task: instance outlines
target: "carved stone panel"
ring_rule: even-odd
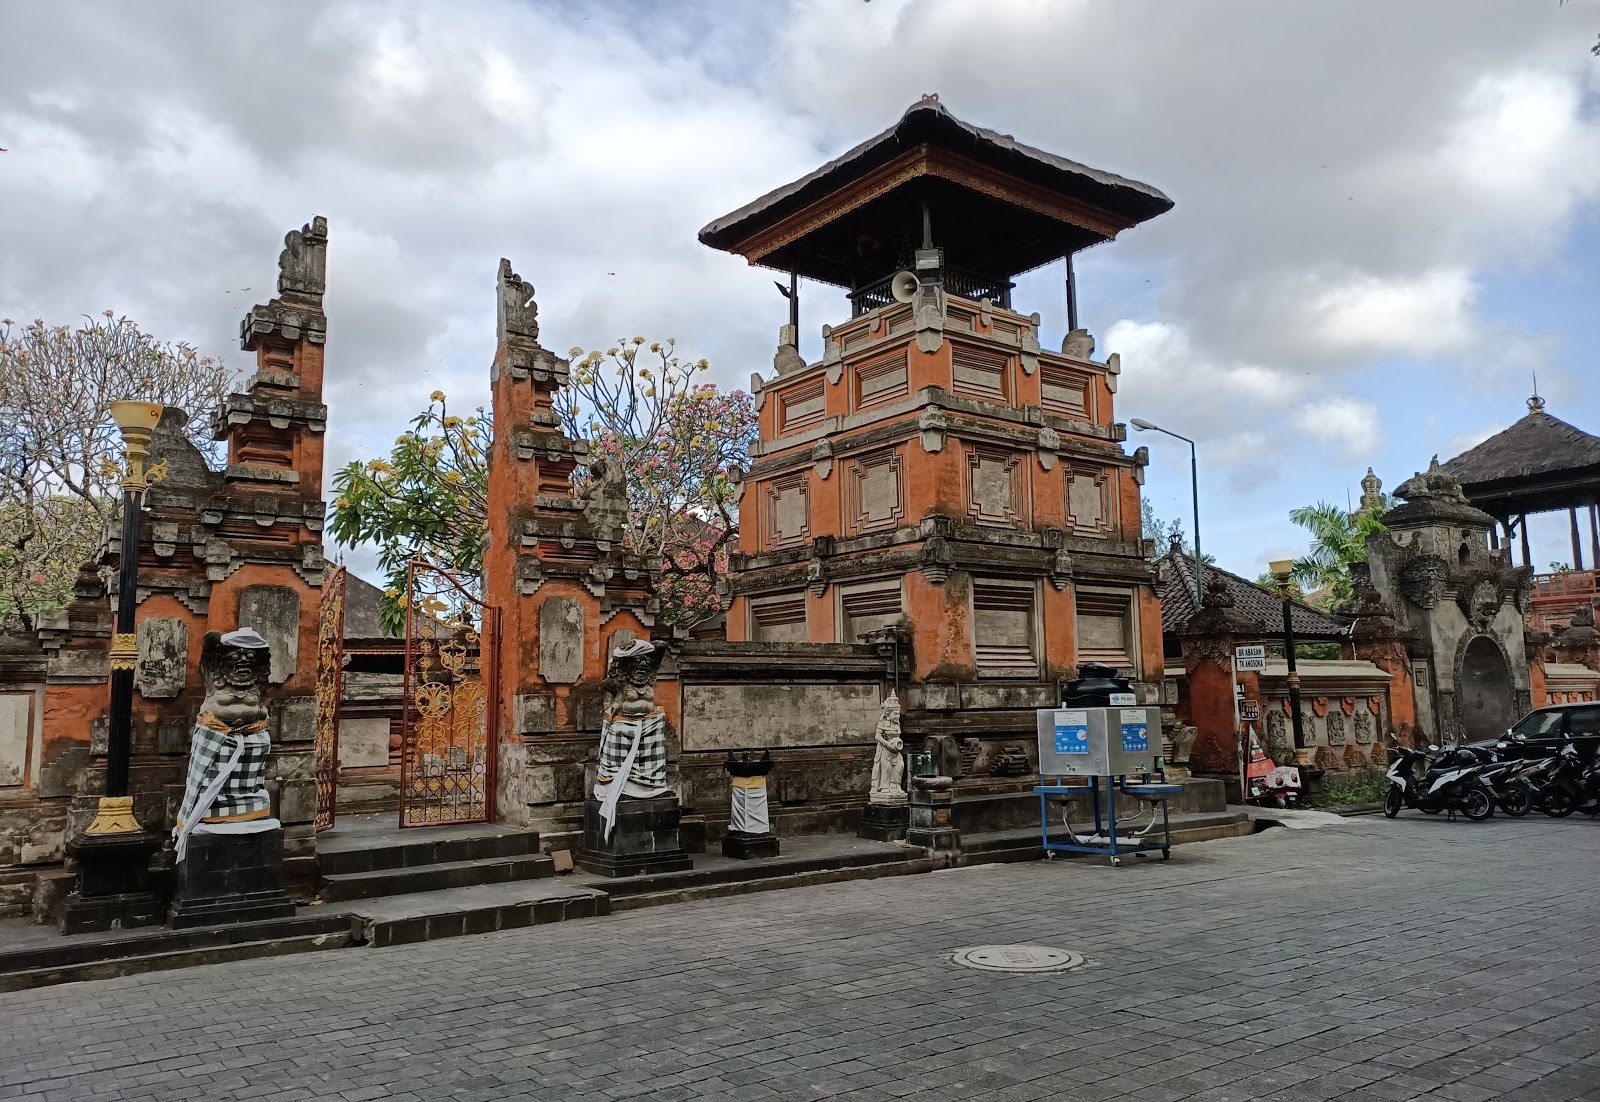
[[[1067,518],[1074,535],[1107,536],[1113,528],[1115,515],[1114,482],[1106,469],[1071,467],[1067,473]]]
[[[585,651],[585,626],[582,605],[575,597],[549,597],[541,606],[539,612],[539,644],[540,674],[547,682],[565,684],[576,683],[582,676]]]
[[[1327,741],[1329,745],[1341,746],[1346,744],[1347,725],[1347,718],[1341,709],[1328,712],[1326,719]]]
[[[135,671],[135,685],[141,695],[149,699],[165,699],[175,697],[183,690],[186,678],[188,633],[186,622],[179,618],[149,617],[139,621],[137,629],[138,656]]]
[[[861,531],[897,527],[903,518],[904,510],[900,457],[896,451],[886,451],[855,459],[850,463],[848,488],[849,522],[852,530]]]
[[[1023,463],[1017,453],[975,446],[968,453],[968,513],[977,523],[1011,525],[1026,518],[1026,507]]]
[[[32,694],[24,693],[0,693],[0,787],[23,785],[27,775],[28,752],[31,739],[30,706]]]
[[[770,547],[782,547],[804,542],[809,533],[809,516],[806,484],[803,476],[793,475],[767,484],[765,488],[767,541]]]
[[[740,683],[736,684],[691,684],[683,686],[683,720],[682,745],[685,752],[743,749],[758,744],[778,748],[871,744],[879,713],[880,689],[877,684]]]
[[[1364,745],[1372,743],[1374,736],[1374,724],[1372,712],[1364,710],[1358,710],[1354,717],[1354,737],[1356,743]]]
[[[288,586],[249,586],[240,593],[238,625],[255,629],[269,643],[271,659],[269,681],[273,684],[281,684],[293,674],[297,665],[301,607],[299,593]]]

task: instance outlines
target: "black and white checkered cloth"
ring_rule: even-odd
[[[646,716],[637,718],[606,716],[596,780],[608,784],[622,768],[635,734],[642,730],[638,750],[627,782],[648,787],[665,787],[667,782],[666,718],[662,710],[658,709]]]
[[[270,817],[270,798],[264,786],[270,751],[270,738],[266,720],[233,731],[208,714],[200,717],[194,731],[183,803],[177,816],[180,829],[189,821],[202,794],[210,787],[243,742],[239,759],[209,808],[200,810],[203,822],[228,822]]]

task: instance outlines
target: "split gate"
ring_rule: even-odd
[[[325,577],[319,599],[316,698],[315,753],[315,776],[317,791],[315,829],[319,832],[334,826],[339,769],[338,734],[339,710],[343,686],[344,644],[344,616],[347,575],[343,565],[332,566]]]

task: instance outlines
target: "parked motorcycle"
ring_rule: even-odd
[[[1574,744],[1566,743],[1555,757],[1546,761],[1530,777],[1534,787],[1534,798],[1541,810],[1551,817],[1563,818],[1577,811],[1593,816],[1600,813],[1600,767],[1585,766]]]
[[[1426,761],[1426,753],[1399,744],[1397,739],[1389,749],[1394,758],[1385,774],[1392,784],[1385,796],[1384,815],[1393,820],[1403,808],[1412,808],[1429,813],[1447,811],[1452,818],[1457,810],[1473,821],[1484,821],[1493,815],[1496,801],[1494,792],[1481,776],[1482,767],[1470,750],[1459,748],[1443,751],[1436,745],[1430,745],[1427,752],[1437,755],[1431,763]],[[1416,765],[1426,762],[1425,774],[1420,782],[1416,777]]]
[[[1526,777],[1536,763],[1516,759],[1506,760],[1494,750],[1478,744],[1456,748],[1451,760],[1463,764],[1478,764],[1479,774],[1492,791],[1497,805],[1503,812],[1514,817],[1524,817],[1530,813],[1535,803],[1533,786]],[[1471,762],[1462,753],[1463,749],[1472,756]]]

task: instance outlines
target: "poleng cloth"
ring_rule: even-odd
[[[605,835],[608,840],[614,828],[617,804],[627,788],[636,787],[642,797],[666,791],[666,721],[664,711],[658,708],[644,717],[621,717],[611,714],[605,718],[596,781],[606,789],[601,805],[601,816],[605,825]]]
[[[188,836],[202,824],[224,824],[271,818],[271,805],[264,785],[271,744],[266,719],[232,729],[209,712],[199,717],[194,730],[184,796],[175,827],[178,861],[182,861],[186,853]]]

